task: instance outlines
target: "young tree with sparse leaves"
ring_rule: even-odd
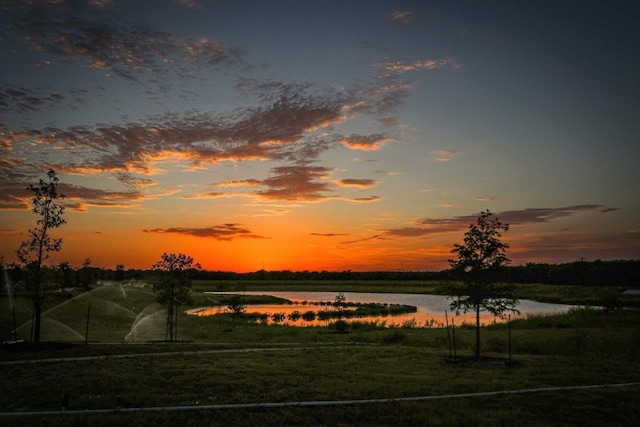
[[[476,315],[476,337],[475,356],[480,358],[480,312],[486,311],[496,316],[502,317],[506,311],[518,312],[517,308],[518,300],[506,295],[502,289],[497,289],[492,283],[494,273],[510,262],[505,253],[509,245],[501,241],[502,233],[508,231],[510,225],[501,223],[494,214],[488,210],[481,212],[476,224],[470,224],[469,229],[465,234],[464,244],[456,244],[451,252],[457,255],[457,259],[449,261],[452,270],[462,276],[465,283],[463,290],[458,288],[450,307],[458,315],[472,310]]]
[[[159,261],[152,266],[152,269],[162,273],[155,288],[160,292],[156,301],[167,306],[166,340],[174,341],[177,337],[177,318],[178,306],[186,304],[190,302],[190,288],[191,284],[190,275],[194,270],[198,270],[202,267],[197,263],[194,264],[193,258],[182,253],[176,254],[170,254],[164,253]]]
[[[47,174],[47,181],[40,179],[38,185],[29,185],[26,189],[33,194],[33,213],[41,217],[36,222],[36,227],[28,230],[28,239],[22,242],[19,248],[16,252],[19,260],[23,265],[27,273],[27,286],[33,302],[34,316],[33,335],[35,344],[40,342],[42,308],[44,293],[42,288],[43,276],[43,262],[49,258],[51,252],[58,252],[61,248],[62,238],[52,239],[48,232],[65,224],[66,220],[62,218],[65,207],[55,202],[59,199],[65,198],[63,194],[59,193],[57,188],[59,180],[54,170],[49,170]]]

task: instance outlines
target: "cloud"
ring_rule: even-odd
[[[87,3],[88,5],[101,9],[106,9],[113,5],[113,0],[88,0]]]
[[[353,134],[348,137],[340,139],[340,142],[348,148],[367,151],[376,151],[381,149],[386,143],[396,141],[396,139],[380,134],[374,134],[366,136],[355,134]]]
[[[448,149],[450,150],[435,150],[431,152],[432,157],[434,161],[439,162],[446,162],[450,161],[454,158],[459,154],[457,150],[453,149]]]
[[[253,187],[262,185],[261,181],[256,179],[244,179],[242,180],[235,180],[222,182],[214,184],[217,187],[246,187],[244,186]]]
[[[505,211],[495,214],[501,222],[512,225],[520,225],[536,223],[546,223],[559,218],[566,217],[581,212],[596,212],[605,213],[617,210],[617,208],[611,208],[601,205],[589,204],[555,208],[530,208],[519,210]],[[429,228],[434,232],[444,232],[465,229],[468,225],[477,222],[478,214],[468,215],[442,219],[422,219],[416,222],[420,225]]]
[[[14,85],[8,85],[0,89],[0,114],[11,112],[15,112],[21,114],[31,112],[38,111],[43,107],[53,108],[64,100],[64,96],[58,92],[46,91],[46,89],[36,88],[32,89],[21,87]]]
[[[153,174],[153,163],[166,160],[187,162],[196,167],[224,161],[285,160],[301,163],[308,161],[333,145],[331,141],[319,140],[307,134],[345,119],[340,112],[345,101],[331,95],[308,96],[303,93],[272,104],[250,108],[227,115],[210,113],[177,115],[169,114],[142,122],[119,125],[99,124],[95,126],[76,126],[65,129],[56,128],[11,130],[0,136],[0,147],[21,148],[32,158],[38,155],[46,160],[47,154],[59,161],[61,151],[67,151],[73,158],[81,158],[80,162],[65,162],[64,169],[75,171],[85,171],[91,168],[98,171]]]
[[[374,202],[379,200],[382,198],[379,196],[367,196],[369,197],[364,197],[349,199],[345,199],[345,200],[357,203],[365,203]]]
[[[369,188],[377,185],[379,181],[371,179],[344,179],[337,181],[340,186],[344,186],[346,187],[350,186],[362,188]]]
[[[532,208],[515,211],[505,211],[499,214],[499,217],[502,222],[516,225],[532,223],[545,223],[560,218],[569,216],[581,212],[593,212],[606,213],[616,211],[619,209],[601,205],[589,204],[556,208]]]
[[[498,197],[496,196],[480,196],[473,198],[477,201],[479,201],[492,202],[498,200]]]
[[[189,8],[200,10],[204,8],[204,6],[199,2],[192,0],[173,0],[176,4]]]
[[[149,178],[145,178],[137,177],[130,173],[124,172],[117,172],[115,175],[118,180],[129,187],[134,188],[142,188],[157,185],[157,182]]]
[[[384,230],[383,236],[390,237],[420,237],[428,235],[433,233],[433,231],[425,228],[411,227],[404,227],[402,228],[390,229]]]
[[[327,179],[333,169],[319,166],[284,166],[272,168],[272,176],[262,181],[262,184],[268,187],[268,189],[254,193],[261,198],[269,200],[308,201],[319,201],[337,197],[325,194],[332,191],[331,186]]]
[[[380,233],[368,238],[357,240],[357,242],[374,239],[382,239],[414,237],[423,237],[437,233],[458,232],[468,229],[469,225],[477,222],[478,214],[459,216],[447,218],[434,219],[428,218],[415,221],[415,226],[386,229],[380,230]],[[507,211],[495,214],[502,223],[512,225],[523,225],[549,222],[559,218],[566,217],[581,212],[591,212],[608,213],[618,209],[594,204],[587,204],[556,208],[529,208],[521,210]]]
[[[358,203],[365,203],[379,200],[380,196],[372,196],[357,198],[349,198],[335,194],[335,188],[340,187],[350,187],[369,188],[377,185],[378,181],[370,179],[347,179],[335,181],[329,180],[333,169],[320,166],[300,165],[277,167],[271,169],[271,176],[263,180],[253,179],[233,180],[216,183],[212,186],[225,188],[246,187],[268,187],[264,190],[242,192],[235,194],[240,196],[255,197],[265,200],[290,202],[294,201],[305,202],[315,202],[327,200],[343,200]],[[231,193],[210,193],[202,195],[184,196],[185,199],[195,199],[217,197],[228,197],[235,196]]]
[[[441,59],[432,59],[418,60],[411,62],[400,60],[379,62],[375,65],[385,71],[378,78],[387,78],[393,75],[400,75],[409,72],[415,72],[420,71],[442,69],[442,68],[457,69],[461,67],[461,66],[458,60],[454,58],[445,58]]]
[[[218,198],[228,197],[228,194],[219,192],[209,192],[211,193],[207,193],[192,195],[186,195],[181,197],[182,199],[193,200],[215,199]]]
[[[143,122],[120,125],[75,126],[67,129],[50,128],[8,131],[0,141],[0,149],[6,156],[0,164],[0,175],[10,173],[21,160],[28,158],[34,164],[50,164],[67,174],[86,175],[112,172],[117,179],[132,189],[149,188],[158,182],[148,177],[163,173],[158,165],[163,162],[181,164],[190,169],[202,168],[224,161],[266,160],[291,162],[291,165],[272,168],[270,178],[234,180],[214,184],[218,187],[249,187],[266,186],[266,190],[250,193],[265,199],[286,200],[319,201],[334,197],[335,183],[329,180],[332,167],[308,166],[322,152],[340,141],[349,146],[367,150],[379,149],[383,144],[394,139],[381,134],[365,135],[352,135],[346,138],[335,135],[320,139],[307,135],[307,130],[323,126],[327,119],[339,120],[339,106],[334,106],[334,99],[319,98],[309,100],[281,112],[279,105],[248,110],[232,117],[212,114],[169,115]],[[339,181],[340,186],[371,187],[379,182],[372,179],[361,178]],[[297,121],[285,120],[290,114],[298,117]]]
[[[147,198],[143,194],[135,191],[123,192],[118,192],[92,188],[64,183],[59,183],[58,188],[59,192],[64,195],[64,204],[67,208],[79,211],[86,211],[89,206],[104,207],[131,207],[134,202],[139,202]]]
[[[89,206],[106,207],[130,207],[135,203],[146,199],[146,196],[136,191],[124,192],[110,191],[68,184],[61,182],[58,185],[58,192],[64,196],[60,201],[66,208],[78,211],[86,211]],[[3,183],[0,195],[0,210],[20,210],[31,209],[31,200],[33,195],[27,188],[29,184],[20,182],[14,182],[10,183]]]
[[[533,259],[543,262],[557,263],[562,262],[571,262],[583,257],[587,259],[625,259],[629,257],[629,248],[640,249],[640,236],[631,232],[607,233],[596,235],[592,233],[571,232],[532,234],[520,238],[517,243],[512,245],[510,256],[515,263],[526,263]]]
[[[104,123],[10,129],[0,124],[0,177],[8,176],[17,169],[38,172],[44,164],[70,175],[95,175],[110,173],[131,190],[138,191],[159,185],[154,176],[163,174],[171,166],[190,171],[204,169],[221,162],[271,161],[280,163],[267,177],[218,183],[217,187],[267,187],[259,191],[243,194],[269,200],[323,201],[336,198],[357,202],[378,201],[378,196],[354,199],[346,199],[333,193],[342,186],[371,187],[378,181],[364,179],[330,182],[331,166],[310,166],[325,152],[341,145],[355,150],[376,151],[398,138],[385,132],[343,135],[336,133],[335,126],[362,118],[393,124],[394,109],[403,102],[410,85],[392,78],[358,83],[346,88],[323,87],[307,82],[280,81],[272,79],[260,80],[244,77],[237,79],[235,89],[243,95],[247,104],[227,112],[216,111],[172,113],[115,124]],[[13,30],[29,35],[29,43],[35,43],[43,52],[69,58],[70,65],[85,65],[100,58],[106,68],[128,79],[135,79],[150,70],[153,75],[156,68],[195,67],[189,61],[218,61],[215,54],[227,52],[225,45],[212,40],[184,40],[169,34],[124,23],[112,15],[98,22],[82,9],[70,9],[61,3],[51,8],[29,7],[30,11],[14,24]],[[54,96],[44,91],[8,87],[1,92],[8,108],[16,108],[12,96],[24,105],[19,109],[28,115],[35,108],[50,108],[52,102],[84,100],[88,95],[85,89],[73,89],[66,95]],[[189,199],[222,197],[222,193],[212,192],[207,194],[184,196]],[[24,206],[19,198],[10,202],[11,207]],[[188,55],[188,61],[178,60],[182,55]],[[36,24],[41,17],[43,25],[40,29]],[[51,42],[58,36],[61,43]],[[130,202],[117,200],[117,204]]]
[[[402,10],[404,11],[395,11],[389,16],[392,22],[401,24],[406,26],[413,22],[414,18],[414,11]]]
[[[61,62],[94,68],[134,81],[149,75],[161,76],[176,72],[180,77],[191,76],[194,69],[204,69],[225,72],[250,68],[243,58],[240,50],[219,41],[205,38],[195,39],[183,38],[173,34],[156,30],[148,26],[132,24],[121,19],[113,13],[107,14],[100,10],[110,5],[108,1],[92,1],[92,7],[84,7],[61,1],[45,4],[33,4],[26,12],[17,14],[8,29],[9,34],[19,34],[27,45],[49,56],[50,60],[57,59]],[[167,80],[158,78],[162,85]]]
[[[340,237],[347,236],[350,234],[346,233],[312,233],[309,235],[313,236],[324,237]]]
[[[254,234],[249,230],[236,223],[228,223],[226,224],[211,227],[197,228],[175,227],[165,229],[159,228],[142,230],[146,233],[173,234],[179,234],[204,238],[211,238],[216,240],[227,241],[233,240],[239,238],[266,239],[265,237]]]

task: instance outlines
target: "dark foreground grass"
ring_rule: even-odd
[[[408,345],[286,345],[258,348],[254,351],[232,351],[234,346],[164,344],[144,346],[146,353],[122,358],[113,355],[130,353],[131,344],[104,348],[113,357],[60,361],[46,361],[0,365],[0,405],[4,412],[60,410],[64,394],[70,395],[69,409],[96,409],[212,405],[234,403],[358,400],[440,395],[640,381],[640,366],[635,359],[568,356],[516,356],[514,364],[456,365],[445,363],[443,351]],[[1,425],[348,425],[632,425],[640,420],[638,397],[640,387],[634,387],[560,391],[415,402],[376,403],[326,407],[196,410],[181,412],[136,412],[121,414],[1,416]],[[58,358],[68,351],[75,357],[85,345],[54,349]],[[15,351],[4,359],[22,360],[24,351]],[[37,351],[39,360],[48,358],[47,350]]]

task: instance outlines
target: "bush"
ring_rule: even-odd
[[[338,320],[330,325],[339,333],[346,333],[348,330],[349,326],[348,322],[347,322],[343,320]]]
[[[315,312],[313,311],[306,311],[306,312],[302,314],[302,319],[306,321],[311,321],[315,320],[316,316]]]

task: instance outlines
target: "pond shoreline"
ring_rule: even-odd
[[[414,294],[359,292],[343,292],[345,304],[362,304],[371,303],[409,306],[416,307],[416,310],[409,313],[395,314],[390,313],[374,316],[367,315],[354,317],[351,321],[378,323],[384,326],[396,326],[411,325],[417,327],[444,327],[446,323],[453,322],[458,325],[475,322],[475,316],[467,314],[455,315],[450,309],[451,298],[446,296],[427,294]],[[312,326],[321,324],[317,319],[317,314],[306,324],[299,321],[304,313],[298,308],[318,306],[322,304],[331,305],[327,301],[335,301],[336,293],[324,292],[274,291],[258,291],[226,292],[203,292],[207,296],[221,295],[219,296],[239,295],[245,297],[269,296],[293,302],[285,308],[282,304],[269,304],[247,305],[246,314],[252,314],[267,324],[279,323],[283,316],[286,320],[281,324],[290,324],[294,326]],[[526,300],[521,300],[518,308],[522,314],[513,314],[511,318],[523,317],[529,314],[555,313],[567,311],[573,306],[567,305],[544,303]],[[199,314],[190,309],[189,313],[195,315],[213,315],[228,313],[223,306],[219,305],[211,308],[204,314],[201,309]],[[507,318],[499,318],[486,313],[481,313],[481,325],[504,322]],[[274,315],[278,321],[274,322],[270,320]],[[326,316],[322,320],[327,321]],[[310,312],[307,316],[311,318]]]

